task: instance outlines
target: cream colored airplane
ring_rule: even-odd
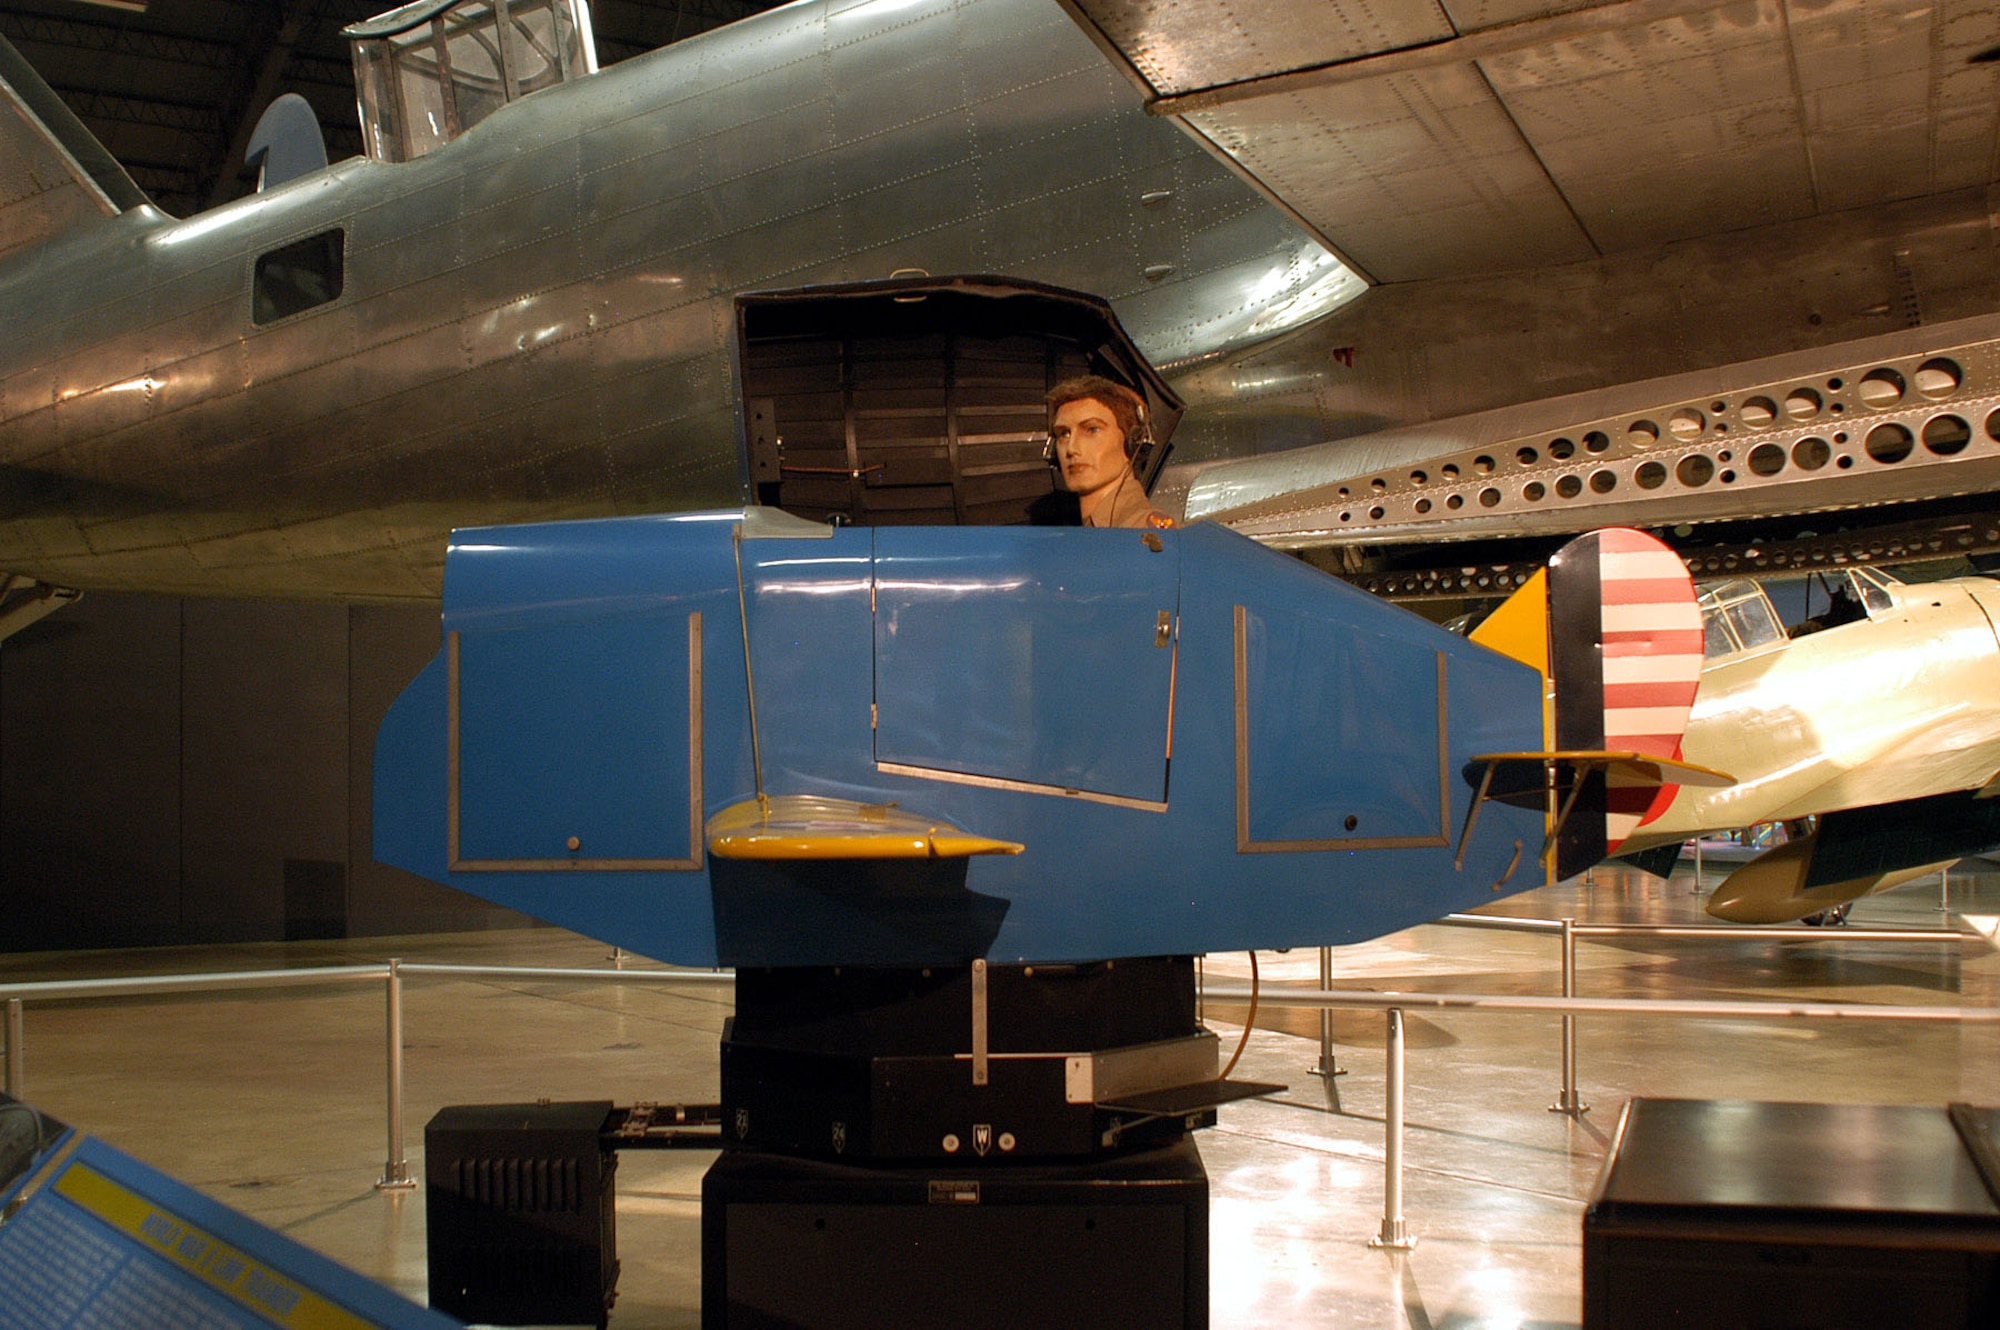
[[[2000,581],[1976,576],[1931,583],[1906,583],[1874,567],[1851,567],[1820,574],[1832,604],[1788,636],[1763,587],[1743,579],[1712,585],[1701,596],[1707,653],[1681,752],[1685,761],[1730,772],[1736,783],[1722,788],[1681,787],[1621,848],[1626,855],[1673,846],[1704,832],[1782,821],[1799,833],[1733,872],[1711,895],[1709,913],[1736,922],[1776,923],[1826,913],[1838,918],[1850,902],[2000,844],[2000,700]]]

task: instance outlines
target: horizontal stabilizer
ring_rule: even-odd
[[[747,800],[731,805],[709,820],[707,830],[709,851],[720,858],[763,860],[927,859],[1021,853],[1023,845],[974,835],[947,824],[921,817],[889,804],[867,804],[815,796],[776,796]]]
[[[1552,772],[1555,790],[1567,792],[1579,776],[1601,771],[1633,784],[1684,785],[1706,788],[1725,788],[1735,783],[1735,777],[1709,767],[1639,752],[1590,750],[1509,753],[1477,755],[1469,759],[1472,767],[1489,766],[1494,772],[1485,797],[1517,806],[1540,807]]]
[[[115,215],[149,201],[136,184],[11,44],[0,36],[0,258],[39,243],[58,233]]]
[[[1602,832],[1588,838],[1567,837],[1563,834],[1586,792],[1595,792],[1601,800],[1603,789],[1642,791],[1685,785],[1719,789],[1736,783],[1734,776],[1705,766],[1637,751],[1555,750],[1474,755],[1465,769],[1468,780],[1477,771],[1476,794],[1460,839],[1461,848],[1475,822],[1480,803],[1490,800],[1518,807],[1545,808],[1553,798],[1558,805],[1542,854],[1557,845],[1564,850],[1557,864],[1558,879],[1578,874],[1604,858]],[[1573,858],[1569,849],[1578,843],[1592,848]]]

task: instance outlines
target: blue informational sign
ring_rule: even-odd
[[[121,1330],[230,1330],[281,1326],[292,1330],[441,1330],[461,1324],[391,1292],[102,1143],[0,1094],[0,1330]]]

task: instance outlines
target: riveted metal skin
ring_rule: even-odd
[[[897,269],[1006,272],[1093,290],[1117,302],[1128,328],[1155,361],[1181,359],[1291,328],[1360,284],[1173,126],[1143,116],[1133,92],[1058,7],[1035,0],[872,6],[828,0],[770,12],[513,102],[415,161],[351,159],[179,222],[134,198],[109,217],[77,202],[69,225],[0,260],[0,567],[56,584],[92,588],[394,600],[435,599],[449,528],[522,519],[657,511],[741,501],[730,299],[738,290],[887,276]],[[289,246],[338,233],[335,297],[258,321],[259,262]]]
[[[1397,283],[1562,263],[1990,183],[1996,79],[1979,54],[1992,43],[1990,31],[1948,7],[1882,5],[1873,1],[1565,0],[1446,0],[1425,4],[1258,0],[1063,0],[1149,94],[1149,110],[1175,118],[1268,190],[1372,281]]]

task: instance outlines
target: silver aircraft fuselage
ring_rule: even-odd
[[[1294,327],[1359,288],[1340,265],[1172,126],[1144,116],[1134,94],[1055,4],[1040,0],[847,4],[818,0],[759,16],[515,102],[429,154],[400,164],[357,158],[179,222],[146,205],[76,228],[0,260],[0,570],[86,588],[389,600],[435,599],[448,529],[457,526],[716,505],[740,500],[740,421],[732,380],[733,294],[746,289],[887,276],[898,269],[1003,272],[1104,293],[1155,362],[1186,360]],[[336,228],[344,234],[339,298],[287,317],[253,321],[252,278],[259,257]]]

